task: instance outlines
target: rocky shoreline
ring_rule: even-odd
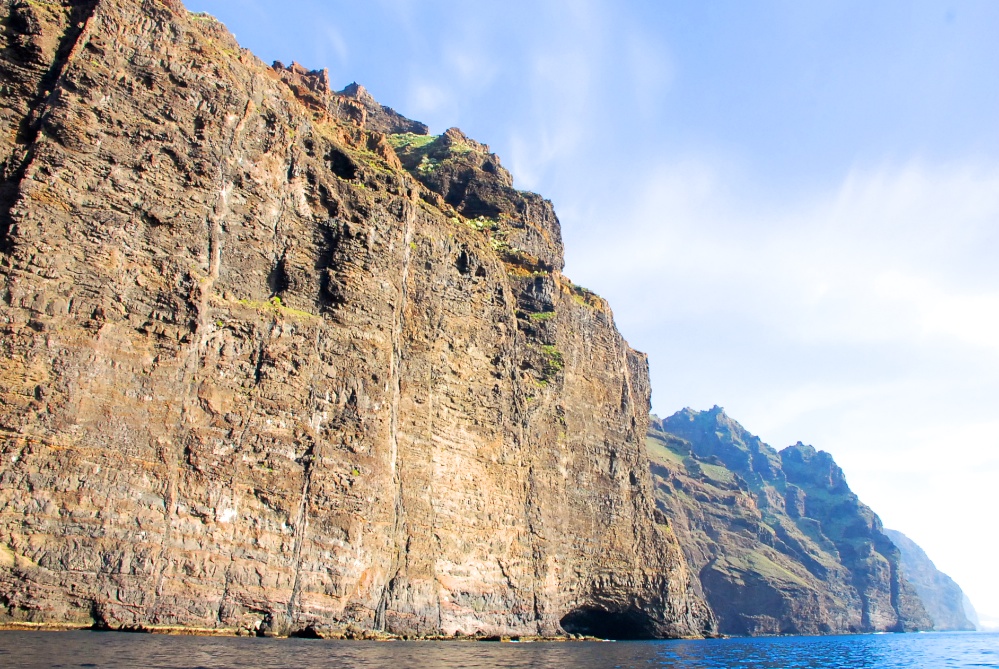
[[[284,635],[261,633],[241,628],[203,628],[176,626],[125,626],[114,628],[80,624],[54,623],[0,622],[0,632],[15,631],[45,633],[87,631],[99,633],[110,632],[178,636],[225,637],[260,637],[284,639],[292,638],[345,641],[383,641],[491,642],[520,643],[549,642],[553,643],[572,642],[605,642],[609,640],[591,636],[572,634],[553,636],[530,635],[524,636],[492,635],[401,635],[362,629],[346,630],[329,630],[318,632],[310,628]]]

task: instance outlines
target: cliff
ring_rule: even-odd
[[[900,550],[903,575],[914,587],[933,622],[934,629],[938,631],[973,631],[977,629],[974,611],[960,586],[949,576],[938,570],[922,548],[904,534],[895,530],[885,529],[885,533]]]
[[[698,573],[703,593],[717,616],[720,632],[735,635],[810,634],[917,630],[932,627],[916,594],[901,573],[899,551],[885,534],[877,516],[850,491],[842,472],[829,455],[799,443],[778,453],[726,415],[720,407],[705,411],[684,410],[664,420],[653,418],[647,440],[658,504],[681,543],[692,570]]]
[[[649,405],[647,361],[619,336],[607,303],[564,278],[560,226],[549,201],[516,190],[495,154],[453,129],[439,137],[378,103],[357,84],[334,93],[327,73],[258,62],[211,16],[190,14],[174,0],[0,1],[0,124],[0,329],[0,620],[119,625],[165,625],[265,631],[376,629],[402,634],[556,634],[568,632],[637,637],[696,636],[712,629],[709,611],[694,589],[676,538],[655,512],[644,442]]]

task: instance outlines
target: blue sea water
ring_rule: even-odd
[[[138,634],[77,632],[56,633],[0,632],[0,668],[196,669],[339,669],[343,668],[438,669],[458,667],[474,669],[517,668],[629,669],[638,668],[705,669],[923,669],[999,667],[999,634],[963,633],[707,640],[703,641],[532,643],[448,642],[356,642],[286,639],[180,637]]]

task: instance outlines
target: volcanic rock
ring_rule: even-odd
[[[851,492],[843,473],[828,454],[798,443],[779,453],[727,416],[720,407],[701,412],[686,409],[663,420],[653,417],[647,439],[659,509],[667,517],[716,616],[721,633],[739,635],[814,634],[918,630],[933,627],[916,593],[902,575],[898,549],[884,533],[879,518]]]
[[[494,154],[455,130],[436,139],[355,87],[333,93],[327,72],[260,63],[209,15],[189,13],[174,0],[0,1],[0,162],[0,344],[0,620],[78,623],[117,628],[169,626],[342,636],[372,633],[521,635],[696,636],[711,631],[712,619],[689,576],[679,544],[654,509],[644,438],[650,405],[647,360],[621,339],[607,303],[564,278],[560,229],[549,201],[517,190]]]
[[[902,570],[905,577],[915,588],[929,615],[936,631],[972,631],[977,629],[974,610],[961,588],[952,578],[938,570],[922,548],[903,533],[890,529],[884,529],[885,533],[900,550],[902,561]]]

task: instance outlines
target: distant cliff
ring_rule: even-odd
[[[899,549],[901,553],[903,575],[914,586],[928,613],[937,631],[971,631],[976,629],[977,625],[971,618],[975,617],[974,611],[959,585],[949,576],[938,570],[922,548],[901,532],[886,528],[885,533]]]
[[[266,632],[380,630],[402,634],[557,634],[568,632],[637,637],[696,636],[712,630],[712,618],[693,585],[676,539],[655,512],[644,442],[649,410],[648,362],[619,336],[607,303],[564,277],[560,226],[549,201],[518,190],[494,153],[456,130],[431,138],[426,127],[379,104],[358,85],[335,93],[327,73],[261,63],[210,16],[188,13],[176,0],[0,1],[0,165],[0,343],[0,621],[70,622],[102,625],[168,625]]]
[[[929,629],[932,625],[911,585],[902,576],[900,552],[886,535],[877,516],[850,491],[842,472],[829,455],[799,443],[778,453],[717,408],[701,412],[686,409],[664,420],[652,419],[647,441],[659,508],[668,519],[718,619],[720,632],[739,635],[843,633]]]

